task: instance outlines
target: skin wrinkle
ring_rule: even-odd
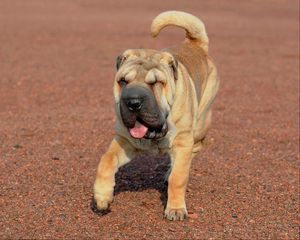
[[[158,105],[162,105],[160,104],[162,94],[166,85],[165,77],[163,73],[159,68],[161,68],[162,64],[161,54],[154,54],[146,58],[146,60],[137,58],[138,55],[142,56],[142,53],[137,54],[135,50],[131,51],[130,50],[123,53],[126,55],[126,59],[120,69],[121,73],[124,66],[128,65],[131,66],[124,70],[124,74],[117,74],[116,79],[120,79],[124,78],[128,82],[128,86],[135,85],[140,85],[151,90],[155,98]],[[151,122],[157,118],[156,114],[152,113],[151,108],[150,111],[141,111],[141,115],[146,118],[146,122]],[[167,109],[169,112],[169,106],[163,106],[161,110],[157,110],[156,112],[161,112],[162,110],[162,115],[166,116],[169,114],[163,109]],[[148,84],[144,83],[151,83],[156,82],[157,78],[162,83]],[[129,53],[134,53],[135,55],[134,57],[128,56]],[[170,72],[170,68],[165,69],[165,65],[163,70]],[[126,117],[126,120],[131,118],[133,122],[135,118]],[[166,57],[170,58],[170,54],[168,52]],[[120,108],[124,107],[124,104],[119,105]],[[124,110],[121,109],[121,112],[124,116]],[[123,91],[124,89],[116,88],[120,91]],[[129,125],[132,126],[132,124]]]

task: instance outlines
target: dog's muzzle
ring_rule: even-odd
[[[129,129],[130,135],[134,138],[138,138],[155,139],[164,137],[168,131],[168,127],[166,119],[168,114],[163,114],[158,104],[152,91],[145,87],[138,85],[128,85],[123,88],[120,99],[120,111],[123,123]]]

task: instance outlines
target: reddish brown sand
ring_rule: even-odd
[[[0,238],[40,238],[183,239],[225,238],[260,239],[296,239],[299,235],[299,176],[298,87],[299,75],[298,20],[299,14],[297,1],[237,1],[131,1],[75,1],[0,0],[0,103]],[[159,49],[181,41],[185,35],[181,29],[167,29],[156,39],[151,39],[149,31],[151,21],[159,12],[170,9],[184,10],[198,16],[205,22],[210,39],[210,51],[218,66],[222,82],[219,94],[214,106],[214,119],[204,150],[193,161],[187,195],[187,202],[190,218],[183,222],[170,222],[163,219],[163,203],[166,197],[163,177],[168,165],[167,159],[146,157],[136,159],[122,169],[117,176],[116,196],[111,208],[111,213],[101,217],[91,211],[92,187],[98,162],[113,137],[115,121],[112,88],[115,71],[115,57],[127,48],[152,48]]]

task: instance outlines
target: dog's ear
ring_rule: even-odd
[[[171,68],[173,72],[174,78],[176,81],[178,78],[178,61],[174,58],[170,61],[169,65]]]
[[[116,69],[118,70],[124,62],[126,59],[126,57],[122,55],[119,55],[116,60]]]

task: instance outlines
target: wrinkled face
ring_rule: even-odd
[[[124,124],[133,138],[159,139],[165,136],[168,130],[167,118],[173,102],[173,94],[175,90],[175,81],[177,77],[177,63],[171,54],[165,52],[161,52],[153,50],[138,49],[136,50],[126,50],[117,60],[117,67],[118,71],[116,75],[114,86],[114,94],[118,112]]]

